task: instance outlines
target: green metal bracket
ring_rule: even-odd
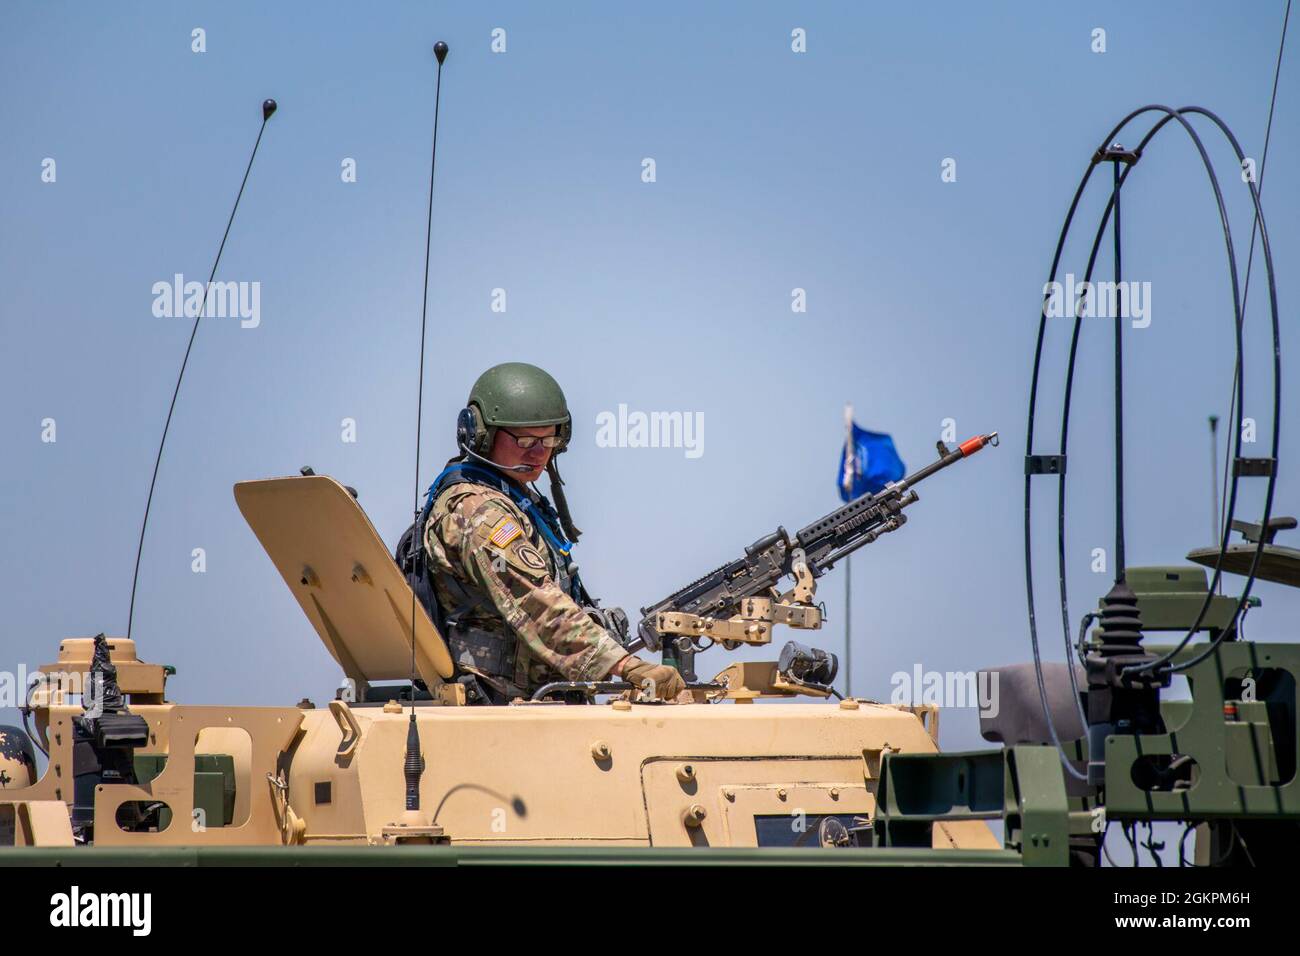
[[[1068,865],[1070,813],[1059,759],[1055,749],[1037,746],[1015,746],[1001,750],[931,754],[887,754],[882,758],[872,845],[879,847],[931,847],[935,822],[1002,819],[1005,846],[1018,852],[1025,865]]]
[[[1105,804],[1108,820],[1206,820],[1249,817],[1260,819],[1300,819],[1300,784],[1295,775],[1300,756],[1300,720],[1297,715],[1296,677],[1300,674],[1300,645],[1228,641],[1221,644],[1211,656],[1185,672],[1192,692],[1191,702],[1168,702],[1161,707],[1169,732],[1156,735],[1114,735],[1106,738]],[[1188,756],[1195,761],[1190,787],[1177,790],[1144,790],[1134,778],[1138,763],[1175,755]],[[1203,652],[1203,646],[1191,645],[1174,658],[1176,662]]]

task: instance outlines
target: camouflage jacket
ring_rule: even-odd
[[[567,583],[564,557],[556,555],[529,517],[502,490],[470,480],[449,485],[435,498],[423,536],[438,599],[444,612],[461,626],[449,627],[448,642],[462,668],[493,679],[492,684],[509,695],[527,693],[552,680],[601,680],[627,651],[584,612],[559,582]],[[481,649],[484,644],[502,643],[510,650],[501,667],[475,667],[475,643]]]

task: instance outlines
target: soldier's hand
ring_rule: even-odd
[[[652,664],[632,656],[622,665],[622,677],[639,690],[647,679],[654,682],[654,693],[657,698],[668,701],[674,700],[685,689],[685,683],[679,671],[671,666],[659,664]]]

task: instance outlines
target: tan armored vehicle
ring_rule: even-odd
[[[140,661],[133,640],[65,639],[31,698],[37,737],[49,747],[48,767],[38,781],[21,761],[10,768],[11,781],[0,800],[0,819],[17,847],[74,847],[68,857],[182,847],[208,852],[265,847],[353,847],[431,844],[430,852],[461,852],[473,847],[787,847],[844,844],[872,819],[883,754],[936,752],[938,712],[933,706],[903,707],[852,699],[836,701],[791,663],[738,663],[692,691],[694,703],[642,702],[636,690],[611,695],[567,686],[504,706],[467,706],[446,646],[352,494],[330,477],[311,476],[244,482],[234,488],[238,506],[346,678],[336,700],[277,707],[186,706],[165,699],[165,667]],[[808,579],[788,593],[759,602],[723,624],[759,643],[770,642],[773,620],[820,626]],[[933,845],[946,850],[1003,852],[989,827],[977,819],[934,824]],[[412,660],[420,689],[411,702]]]

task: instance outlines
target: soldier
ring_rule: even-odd
[[[626,636],[627,619],[621,609],[598,609],[581,583],[569,552],[579,533],[572,525],[553,457],[564,451],[571,435],[571,419],[562,390],[548,372],[526,363],[505,363],[485,371],[475,383],[456,424],[460,453],[433,482],[419,523],[433,594],[423,594],[427,604],[436,599],[434,611],[461,673],[474,675],[490,700],[500,704],[554,680],[626,680],[639,687],[651,679],[657,696],[671,701],[685,688],[680,673],[672,667],[652,664],[626,653],[616,635]],[[530,485],[546,470],[558,510]]]

